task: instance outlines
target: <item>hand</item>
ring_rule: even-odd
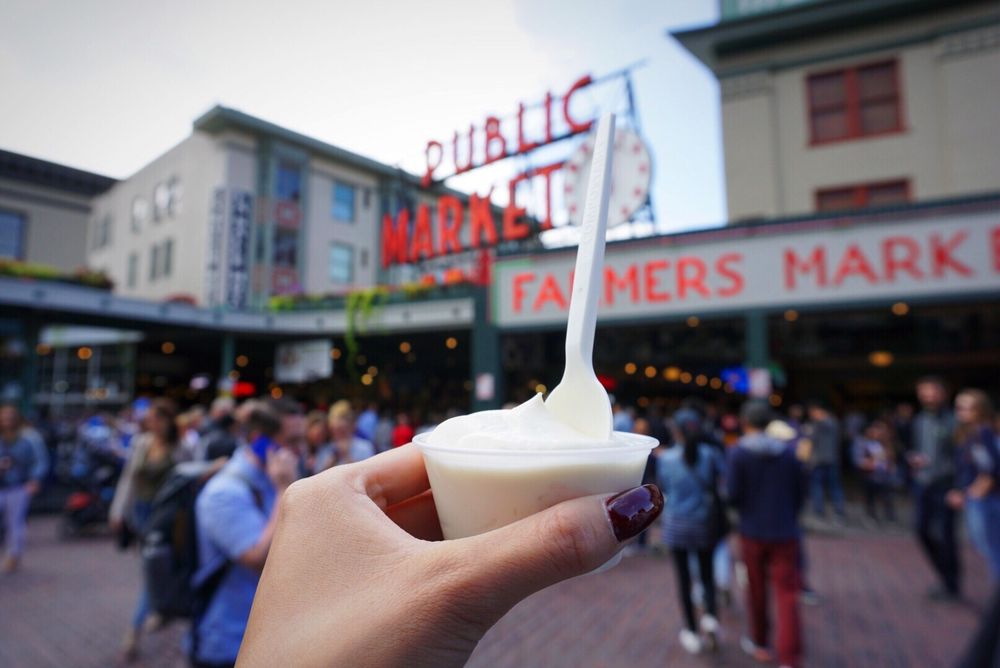
[[[258,588],[238,662],[240,666],[399,666],[414,667],[463,666],[484,633],[521,599],[556,582],[591,571],[612,558],[627,540],[649,525],[662,511],[663,499],[656,487],[645,486],[614,497],[592,496],[567,501],[512,524],[478,536],[441,542],[441,531],[420,451],[410,444],[353,464],[337,467],[293,484],[282,498],[276,532]]]
[[[950,490],[947,494],[945,500],[948,506],[953,509],[958,510],[962,508],[965,500],[965,496],[963,492],[957,489],[955,490]]]
[[[109,520],[109,526],[113,534],[117,534],[120,533],[123,527],[123,522],[121,518],[113,518]]]
[[[33,497],[35,495],[40,491],[41,485],[39,481],[35,480],[31,480],[24,484],[24,488],[29,497]]]
[[[292,484],[298,477],[298,457],[292,450],[285,448],[279,448],[269,453],[267,460],[267,474],[273,485],[279,490],[283,490]]]
[[[919,469],[924,468],[928,465],[928,460],[926,456],[920,453],[908,453],[907,458],[908,462],[913,469]]]

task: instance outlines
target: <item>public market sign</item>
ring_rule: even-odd
[[[973,292],[1000,292],[1000,213],[947,214],[897,223],[868,222],[809,231],[794,231],[793,225],[713,231],[703,234],[723,239],[700,242],[666,237],[639,244],[632,241],[607,247],[599,315],[602,322],[650,316],[675,316],[756,308],[784,308],[797,305],[849,303],[877,299],[899,299]],[[564,325],[569,303],[574,258],[572,251],[498,260],[495,266],[494,313],[499,326]]]
[[[507,181],[508,201],[499,219],[495,219],[490,193],[469,195],[467,206],[459,197],[448,195],[438,198],[435,207],[421,202],[414,210],[402,209],[394,217],[386,211],[383,218],[381,255],[383,267],[421,262],[434,258],[526,239],[537,230],[529,223],[527,207],[518,205],[517,194],[519,184],[538,180],[545,193],[543,210],[529,213],[538,219],[538,230],[552,229],[553,175],[566,167],[571,173],[582,171],[579,161],[558,161],[520,171]],[[449,141],[430,140],[425,147],[426,165],[421,184],[425,189],[435,182],[513,157],[530,154],[540,148],[591,131],[594,118],[575,117],[572,106],[574,95],[606,80],[629,76],[628,69],[597,79],[587,75],[577,79],[560,97],[547,92],[543,101],[530,105],[518,104],[516,114],[505,121],[495,116],[487,116],[480,127],[470,123],[467,131],[455,131]],[[641,175],[648,181],[650,165],[647,146],[636,136],[627,150],[646,156]],[[637,182],[627,184],[629,193],[637,192],[644,200],[646,191]],[[618,206],[622,209],[634,204],[623,200]],[[567,183],[567,189],[572,189],[575,183]]]

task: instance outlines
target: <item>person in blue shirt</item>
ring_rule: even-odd
[[[1000,584],[1000,469],[1000,450],[998,446],[996,433],[991,429],[992,409],[989,399],[981,390],[967,389],[957,395],[955,401],[956,488],[950,491],[947,496],[948,503],[953,509],[965,508],[965,518],[970,539],[987,560],[992,576]]]
[[[681,605],[686,624],[679,634],[680,643],[688,653],[698,653],[704,644],[698,632],[699,626],[710,646],[714,646],[718,629],[715,580],[712,565],[712,556],[718,537],[712,528],[713,510],[713,490],[717,489],[722,472],[721,454],[713,447],[700,441],[695,437],[699,430],[688,426],[701,420],[694,410],[682,409],[673,415],[676,428],[675,441],[680,444],[669,449],[659,458],[657,483],[664,497],[664,510],[661,516],[665,542],[670,547],[676,569]],[[704,590],[705,613],[696,625],[692,596],[692,580],[689,560],[692,554],[696,555],[698,568]]]
[[[240,448],[222,470],[208,482],[196,501],[196,520],[199,555],[199,566],[193,578],[195,586],[208,588],[207,582],[217,581],[204,612],[193,622],[189,653],[193,665],[199,668],[235,665],[260,576],[271,545],[283,492],[298,477],[298,446],[304,438],[305,418],[292,402],[270,402],[267,406],[255,408],[248,418],[250,440],[248,445]]]
[[[47,471],[48,459],[44,444],[26,434],[19,410],[14,405],[2,405],[0,409],[0,507],[6,532],[6,555],[1,568],[3,573],[11,573],[19,567],[24,547],[27,510],[32,496],[38,492]]]

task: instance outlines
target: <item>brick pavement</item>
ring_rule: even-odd
[[[809,667],[951,666],[977,622],[974,607],[985,604],[986,572],[978,556],[967,553],[970,605],[928,604],[922,596],[932,579],[911,539],[903,533],[887,534],[856,532],[839,537],[814,535],[808,542],[811,581],[824,598],[821,606],[803,608]],[[750,665],[735,646],[745,620],[741,601],[722,613],[724,640],[719,654],[695,657],[684,654],[678,643],[679,613],[669,561],[651,555],[628,558],[610,572],[562,583],[521,603],[488,634],[468,664],[476,668],[586,666],[685,667]],[[16,668],[63,666],[102,668],[115,665],[116,648],[132,612],[139,576],[136,555],[117,553],[106,538],[60,542],[53,518],[33,518],[29,531],[30,544],[24,569],[13,576],[0,577],[0,666]],[[179,648],[180,627],[172,627],[149,638],[138,666],[171,667],[184,664]]]

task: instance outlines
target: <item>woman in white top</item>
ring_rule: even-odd
[[[376,450],[371,442],[361,438],[355,434],[355,414],[349,402],[345,400],[340,400],[333,404],[328,413],[328,424],[330,432],[330,442],[319,450],[316,456],[314,472],[317,473],[333,466],[360,461],[374,455]]]

